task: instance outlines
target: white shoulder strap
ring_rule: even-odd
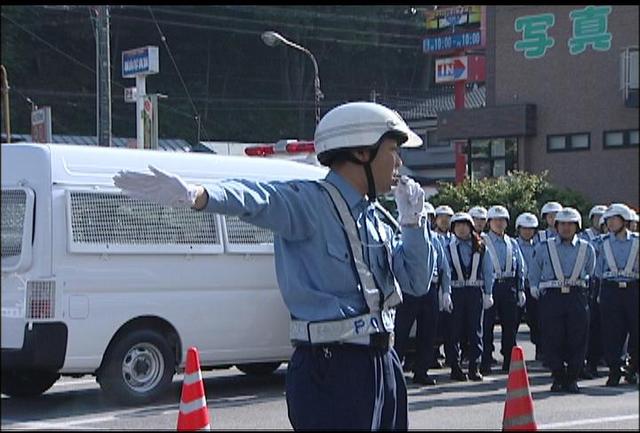
[[[549,253],[552,265],[556,279],[560,281],[564,281],[565,279],[564,275],[559,258],[555,242],[554,240],[549,240],[547,243]]]
[[[489,255],[491,259],[494,269],[494,273],[497,275],[501,274],[501,267],[499,263],[497,253],[491,237],[488,235],[484,237],[485,242],[489,251]]]
[[[577,281],[584,266],[586,259],[586,253],[588,245],[589,244],[585,241],[579,242],[580,244],[577,257],[574,266],[572,273],[570,277],[570,281]]]
[[[457,238],[454,236],[449,243],[449,247],[451,255],[454,268],[456,272],[458,281],[464,281],[464,276],[461,265],[460,260],[457,249]]]
[[[510,238],[505,234],[504,236],[504,240],[506,245],[506,257],[505,274],[509,274],[512,272],[513,252],[513,245]]]
[[[634,266],[637,262],[639,249],[640,245],[640,241],[636,236],[633,240],[630,252],[624,271],[625,273],[630,274],[633,270]]]
[[[349,244],[355,265],[360,281],[365,300],[370,312],[375,312],[380,311],[380,292],[376,285],[371,271],[364,261],[362,249],[358,231],[353,218],[344,199],[336,187],[330,183],[325,181],[320,181],[320,183],[328,192],[337,210],[346,232],[349,240]]]
[[[546,231],[544,230],[538,232],[540,242],[541,241],[545,241],[547,237],[546,235]]]
[[[605,253],[605,256],[609,269],[614,272],[618,272],[618,268],[612,251],[609,238],[607,237],[604,242],[603,244],[603,248]]]
[[[469,280],[469,282],[475,282],[478,270],[480,258],[480,253],[476,251],[473,255],[472,260],[472,265],[471,274]]]
[[[590,241],[593,241],[596,237],[597,236],[593,233],[593,229],[591,228],[590,228],[585,231]]]

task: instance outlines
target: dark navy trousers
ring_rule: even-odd
[[[600,305],[602,337],[605,358],[610,368],[619,368],[622,364],[623,349],[627,333],[629,336],[628,351],[630,355],[633,370],[638,371],[638,331],[639,327],[638,316],[638,281],[625,288],[609,287],[603,280],[600,292]]]
[[[407,389],[400,362],[394,349],[384,350],[353,344],[332,345],[305,345],[296,347],[288,366],[286,381],[286,397],[289,419],[294,430],[408,430],[407,397]]]
[[[588,296],[585,290],[571,288],[570,293],[563,294],[559,289],[549,289],[539,298],[539,310],[542,326],[542,336],[544,343],[545,360],[552,371],[563,370],[565,362],[567,366],[567,370],[570,374],[577,375],[584,365],[589,329],[589,313]]]
[[[518,328],[518,313],[516,287],[515,279],[504,283],[500,282],[496,282],[493,287],[493,293],[494,305],[490,308],[484,311],[483,326],[483,345],[482,364],[485,366],[490,366],[494,336],[494,329],[496,313],[499,315],[502,329],[501,340],[501,352],[504,358],[504,365],[508,367],[510,364],[510,358],[512,349],[516,342],[516,336]]]
[[[587,362],[596,367],[604,355],[602,339],[601,318],[600,309],[597,303],[598,288],[600,283],[594,279],[590,281],[589,294],[589,311],[590,315],[589,320],[589,332],[586,357]]]
[[[403,302],[396,307],[395,328],[395,340],[394,347],[400,361],[404,361],[409,341],[410,332],[414,322],[416,322],[416,357],[413,369],[414,373],[421,375],[426,374],[432,361],[433,347],[435,342],[437,330],[438,308],[437,287],[433,286],[426,294],[418,297],[403,293]]]
[[[451,327],[449,337],[449,344],[445,345],[448,351],[447,357],[451,362],[452,367],[456,365],[460,366],[461,356],[461,342],[466,341],[469,343],[467,356],[469,360],[470,367],[479,364],[482,353],[483,345],[482,339],[483,319],[483,307],[482,290],[478,287],[462,287],[458,288],[452,288],[452,293],[453,311],[450,319]]]

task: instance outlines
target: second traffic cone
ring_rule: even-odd
[[[529,382],[524,359],[522,346],[514,346],[512,350],[508,380],[507,385],[507,393],[504,410],[503,419],[503,431],[520,430],[536,431],[537,427],[534,417],[533,400],[529,388]]]
[[[200,367],[198,351],[195,347],[189,347],[187,354],[187,359],[181,396],[177,427],[177,431],[210,430],[209,416]]]

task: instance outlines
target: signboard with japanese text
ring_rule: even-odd
[[[31,134],[33,142],[40,143],[52,143],[51,107],[43,107],[31,112]]]
[[[481,6],[477,5],[472,6],[461,6],[438,9],[427,12],[426,23],[426,28],[430,30],[439,30],[460,25],[471,24],[481,24]]]
[[[140,75],[147,75],[154,74],[159,72],[159,55],[157,46],[147,46],[130,50],[122,52],[122,78],[133,78]]]

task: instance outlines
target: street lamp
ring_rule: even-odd
[[[282,43],[303,52],[309,56],[313,63],[315,75],[314,81],[315,95],[315,114],[316,126],[319,122],[320,118],[320,113],[319,102],[324,96],[320,89],[320,82],[317,62],[313,54],[307,49],[288,40],[278,33],[273,31],[266,31],[262,33],[261,38],[266,45],[270,47],[274,47]]]

